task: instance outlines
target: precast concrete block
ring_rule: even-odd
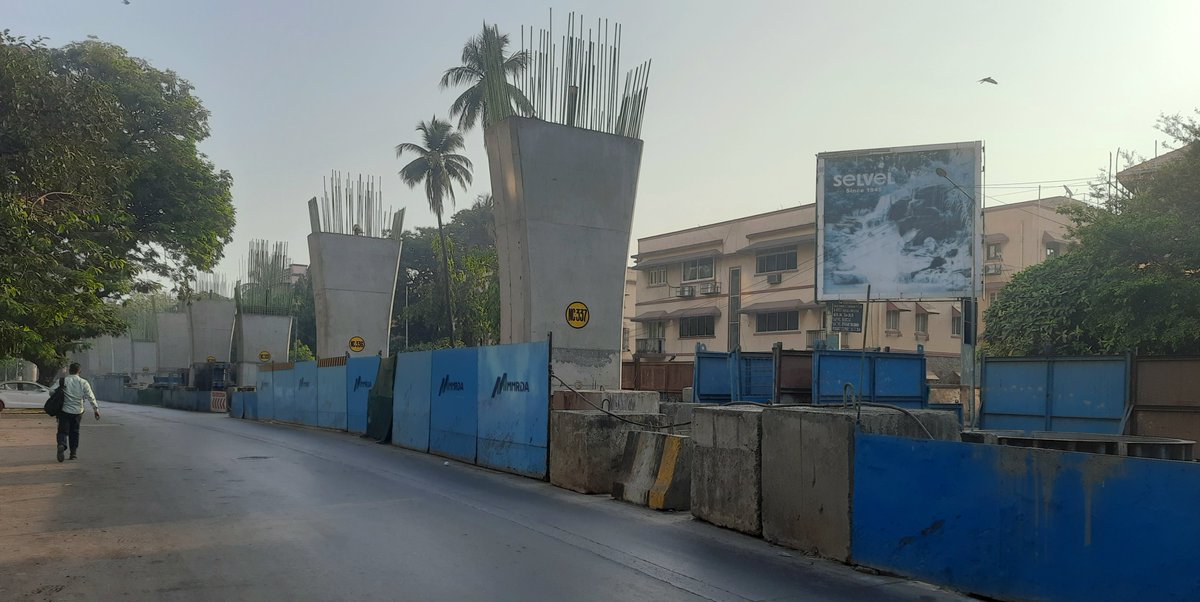
[[[689,437],[646,431],[633,431],[628,433],[623,461],[612,494],[614,498],[659,510],[688,510],[690,506],[690,490],[692,443]]]
[[[579,390],[573,391],[564,389],[553,392],[551,402],[551,410],[593,410],[599,408],[611,411],[623,411],[643,413],[658,413],[661,395],[656,391],[604,390]]]
[[[238,355],[240,359],[237,382],[241,386],[253,386],[257,381],[257,369],[260,364],[276,361],[288,361],[288,347],[291,335],[292,320],[290,316],[261,315],[240,313],[238,319],[240,337]]]
[[[754,535],[761,533],[762,527],[761,503],[761,479],[762,473],[760,448],[763,407],[758,406],[710,406],[693,408],[693,439],[691,497],[692,514],[701,520]]]
[[[234,328],[236,316],[236,304],[231,300],[215,298],[211,299],[197,299],[188,303],[189,326],[191,335],[191,360],[193,364],[204,362],[211,356],[217,362],[229,362],[231,355]]]
[[[912,417],[892,409],[870,407],[854,408],[828,407],[782,407],[767,409],[762,418],[762,535],[768,541],[824,557],[847,562],[851,557],[854,434],[856,427],[862,432],[924,439],[928,438],[916,420],[920,421],[935,439],[957,441],[961,439],[957,420],[952,413],[933,410],[910,410]]]
[[[694,409],[698,407],[703,407],[710,404],[703,404],[680,402],[661,402],[659,405],[659,410],[666,418],[666,426],[674,426],[671,430],[672,434],[689,435],[693,433],[694,419]]]
[[[693,391],[694,391],[693,387],[682,387],[681,400],[684,403],[691,403],[695,401]]]
[[[491,125],[485,133],[495,209],[501,302],[501,343],[539,342],[553,332],[553,368],[556,375],[577,388],[620,389],[621,349],[625,270],[642,150],[641,140],[521,117],[511,117]]]
[[[559,487],[583,493],[610,493],[624,455],[627,432],[661,427],[665,418],[659,413],[614,412],[615,416],[596,410],[562,410],[552,412],[549,455],[550,482]]]

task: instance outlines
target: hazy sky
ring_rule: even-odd
[[[655,2],[618,0],[554,5],[556,34],[569,10],[623,22],[626,65],[653,58],[634,238],[813,201],[817,152],[982,139],[985,143],[989,204],[1036,199],[1036,184],[1010,187],[1008,183],[1045,181],[1044,195],[1062,193],[1057,181],[1092,178],[1118,147],[1152,156],[1158,134],[1152,127],[1159,113],[1189,112],[1200,104],[1200,81],[1192,68],[1200,52],[1200,1],[987,2],[962,0],[929,2]],[[421,2],[350,0],[130,0],[0,0],[0,26],[23,36],[43,35],[55,46],[95,35],[190,80],[211,115],[212,136],[201,147],[219,167],[233,173],[238,225],[221,267],[233,279],[251,238],[288,241],[294,261],[307,263],[305,200],[321,193],[322,177],[334,169],[383,177],[385,202],[408,209],[407,227],[434,224],[423,195],[398,181],[394,144],[416,140],[415,123],[436,114],[444,117],[455,94],[436,87],[442,71],[458,62],[462,43],[487,20],[518,38],[520,24],[545,26],[549,3],[518,1]],[[467,155],[476,163],[476,185],[458,197],[460,208],[490,187],[479,130],[467,135]],[[975,83],[985,75],[997,79],[999,86]]]

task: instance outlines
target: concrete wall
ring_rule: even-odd
[[[844,561],[850,559],[854,445],[856,431],[922,438],[927,437],[913,418],[894,410],[864,407],[859,411],[852,409],[808,407],[767,408],[762,419],[762,533],[765,539],[812,554]],[[959,441],[960,433],[956,418],[948,412],[916,409],[913,413],[935,438]]]
[[[190,369],[192,360],[191,349],[191,335],[188,314],[184,313],[160,313],[156,315],[158,336],[157,355],[158,370],[169,370]]]
[[[309,234],[308,243],[311,261],[309,272],[313,285],[316,309],[317,347],[317,357],[334,357],[349,353],[354,356],[388,355],[392,308],[400,257],[401,247],[397,240],[330,233]],[[349,340],[355,336],[364,338],[365,348],[357,353],[349,348]]]
[[[265,351],[271,354],[271,361],[287,361],[292,322],[291,317],[285,316],[238,314],[240,337],[238,376],[238,383],[242,386],[251,386],[256,383],[257,367],[261,362],[259,358],[261,352]]]
[[[191,332],[191,353],[192,363],[205,362],[209,356],[214,357],[216,362],[229,362],[231,355],[233,332],[236,310],[235,301],[222,299],[198,299],[190,302],[188,306],[189,321]]]
[[[513,117],[491,126],[486,133],[496,221],[501,303],[501,343],[540,342],[552,331],[554,373],[578,388],[620,389],[622,312],[627,254],[642,151],[642,141],[531,119]],[[584,328],[572,328],[566,321],[566,308],[575,301],[587,304],[591,318]]]
[[[693,443],[691,495],[692,514],[698,518],[717,525],[756,535],[761,532],[761,484],[762,468],[760,451],[762,406],[709,406],[694,408],[692,431]]]

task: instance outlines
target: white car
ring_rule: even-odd
[[[0,400],[6,408],[43,408],[51,393],[50,389],[34,382],[24,381],[6,381],[0,383]]]

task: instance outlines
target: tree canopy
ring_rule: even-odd
[[[47,368],[83,339],[125,330],[112,301],[134,291],[154,288],[147,275],[175,277],[195,269],[210,269],[221,257],[234,225],[229,172],[218,171],[196,147],[209,134],[207,113],[188,82],[169,70],[159,70],[118,46],[94,40],[49,49],[40,39],[29,39],[0,32],[0,356],[23,357]]]
[[[1180,117],[1167,117],[1160,121],[1162,131],[1173,134],[1183,149],[1175,160],[1163,163],[1131,192],[1100,196],[1098,204],[1068,207],[1062,210],[1075,224],[1070,233],[1075,242],[1070,251],[1017,274],[986,313],[987,329],[983,336],[985,353],[997,355],[1118,353],[1133,350],[1146,354],[1200,354],[1200,231],[1192,221],[1200,210],[1200,123]]]

